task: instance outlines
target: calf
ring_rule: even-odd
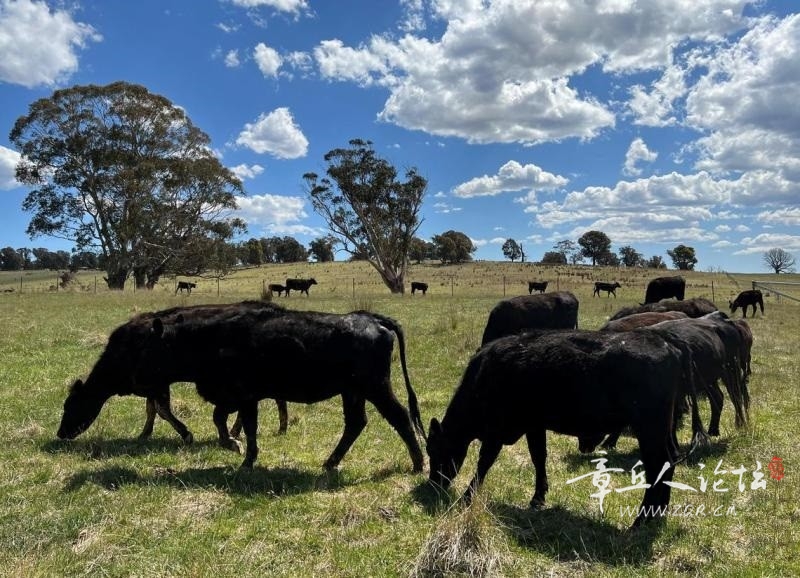
[[[291,290],[296,290],[309,296],[309,289],[311,285],[316,285],[317,283],[314,278],[307,279],[293,278],[286,278],[285,287],[286,296],[288,297]]]
[[[535,282],[529,281],[528,286],[529,294],[532,294],[534,290],[541,294],[545,292],[547,288],[548,281],[539,282]]]
[[[288,297],[288,291],[286,287],[280,284],[269,284],[268,289],[274,293],[277,293],[279,297],[280,296],[285,292]]]
[[[180,291],[182,294],[185,289],[190,296],[192,289],[196,288],[196,283],[184,281],[179,281],[177,284],[175,293],[177,294]]]
[[[421,291],[425,296],[428,289],[428,284],[423,282],[419,282],[411,281],[411,294],[414,295],[416,291]]]
[[[600,291],[606,291],[609,298],[612,293],[616,299],[616,288],[620,288],[622,286],[617,282],[611,283],[599,282],[595,282],[593,296],[598,296],[599,298]]]
[[[365,402],[370,401],[399,434],[407,446],[415,471],[421,471],[424,459],[413,428],[424,434],[416,396],[409,379],[405,359],[405,342],[402,328],[396,321],[378,314],[360,311],[344,315],[288,310],[269,302],[260,307],[234,303],[225,315],[209,319],[189,318],[167,323],[159,316],[153,316],[146,332],[134,331],[124,325],[113,333],[106,348],[85,382],[76,380],[64,404],[64,411],[58,433],[59,438],[74,438],[91,425],[108,399],[114,395],[157,393],[176,380],[194,382],[201,397],[214,405],[214,420],[222,445],[231,449],[240,447],[228,436],[227,419],[232,412],[239,412],[246,438],[246,451],[242,468],[252,468],[258,453],[257,426],[258,400],[269,398],[310,404],[339,395],[342,399],[345,426],[340,441],[323,465],[329,470],[336,467],[364,428],[367,421]],[[408,397],[409,411],[401,405],[391,388],[390,370],[395,335],[399,345],[400,360]]]
[[[550,293],[515,297],[501,301],[491,310],[483,335],[481,345],[485,345],[493,339],[531,329],[572,329],[577,327],[578,309],[579,304],[577,299],[571,292],[552,292]]]
[[[764,306],[762,294],[760,290],[747,290],[741,292],[733,302],[729,301],[729,304],[731,313],[735,313],[738,308],[742,309],[743,318],[746,318],[748,306],[752,306],[753,310],[752,316],[755,317],[756,311],[756,305],[760,306],[761,313],[764,314]]]
[[[638,440],[648,486],[634,526],[653,516],[651,507],[668,506],[671,487],[662,482],[671,481],[678,452],[674,431],[675,411],[684,392],[683,377],[691,362],[681,351],[656,335],[641,332],[611,333],[580,331],[514,335],[497,339],[481,349],[470,361],[441,423],[435,419],[431,421],[427,446],[430,462],[430,482],[447,489],[464,462],[469,444],[476,439],[481,441],[477,470],[465,494],[467,500],[478,489],[504,445],[512,445],[525,434],[535,471],[535,490],[530,507],[543,506],[548,486],[546,471],[546,431],[576,436],[602,436],[608,429],[630,424]],[[695,399],[692,415],[698,415]],[[662,472],[661,483],[655,481]]]

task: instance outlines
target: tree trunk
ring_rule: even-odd
[[[120,268],[112,269],[107,270],[107,277],[103,277],[109,289],[114,290],[124,290],[125,282],[128,276],[128,270],[125,268]]]
[[[146,288],[146,267],[135,267],[133,274],[135,285],[137,290]]]

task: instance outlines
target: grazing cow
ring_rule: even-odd
[[[428,289],[428,283],[412,281],[411,284],[411,294],[414,295],[416,291],[421,291],[425,296]]]
[[[746,421],[745,397],[740,379],[738,357],[739,344],[735,336],[733,342],[721,332],[726,330],[717,324],[730,322],[722,319],[700,318],[685,318],[669,320],[644,327],[638,331],[648,331],[656,334],[676,347],[688,347],[691,353],[694,371],[694,381],[697,393],[704,392],[708,396],[711,407],[711,417],[708,433],[715,436],[720,435],[719,424],[724,397],[716,381],[721,379],[725,385],[735,410],[737,427],[743,426]],[[604,448],[613,448],[621,431],[617,431],[611,434],[603,444]],[[628,317],[612,322],[616,324],[632,318]],[[622,331],[626,330],[622,325]]]
[[[640,332],[610,333],[570,330],[508,336],[491,342],[472,357],[440,423],[435,418],[431,421],[427,446],[430,463],[430,482],[446,489],[463,466],[469,444],[477,438],[481,443],[476,472],[464,496],[468,501],[481,484],[504,445],[514,444],[524,434],[535,470],[535,492],[530,503],[531,507],[543,506],[548,486],[546,471],[546,431],[576,436],[601,436],[610,429],[630,424],[638,441],[647,484],[641,509],[634,526],[653,516],[651,507],[668,506],[671,486],[655,481],[663,470],[662,482],[671,480],[679,453],[674,431],[675,413],[685,391],[682,378],[691,362],[678,349],[654,334]],[[698,412],[694,401],[693,414]]]
[[[519,296],[500,301],[491,311],[483,335],[481,345],[485,345],[489,342],[500,337],[531,329],[572,329],[577,328],[578,311],[579,304],[577,299],[572,293],[565,291],[525,296]]]
[[[406,366],[404,333],[397,322],[382,315],[361,311],[343,315],[290,310],[269,302],[259,307],[233,303],[228,314],[209,319],[183,318],[167,324],[158,316],[153,317],[146,332],[132,331],[127,325],[117,329],[86,381],[76,380],[64,404],[64,411],[58,433],[59,438],[74,438],[91,425],[108,399],[114,395],[158,393],[166,384],[178,381],[194,382],[200,396],[215,405],[213,415],[223,447],[239,450],[239,445],[228,436],[227,419],[232,412],[239,412],[246,438],[245,458],[242,467],[251,469],[258,454],[257,425],[258,401],[267,398],[310,404],[341,395],[345,424],[342,437],[324,465],[327,470],[337,466],[366,425],[365,402],[370,401],[399,434],[407,446],[415,471],[422,471],[424,458],[413,428],[424,434],[416,395],[411,386]],[[390,370],[395,335],[398,342],[410,413],[398,400],[391,388]]]
[[[548,281],[538,282],[529,281],[528,284],[529,295],[536,291],[540,293],[544,293],[547,289]]]
[[[277,293],[279,297],[280,296],[285,292],[288,297],[288,291],[286,287],[280,284],[269,284],[268,289],[274,293]]]
[[[307,279],[293,278],[287,278],[285,284],[286,297],[288,297],[291,290],[296,290],[309,296],[309,289],[311,285],[316,285],[317,283],[314,278]]]
[[[606,291],[609,298],[612,293],[616,299],[616,288],[620,288],[622,286],[617,282],[611,283],[599,282],[595,282],[593,296],[598,296],[599,298],[600,291]]]
[[[680,311],[693,318],[701,317],[718,310],[716,306],[709,300],[701,297],[680,301],[665,301],[630,307],[626,307],[621,309],[611,316],[610,320],[616,320],[634,314],[649,312]]]
[[[761,313],[764,314],[764,309],[763,296],[761,290],[745,290],[740,293],[733,302],[729,301],[729,304],[731,313],[735,313],[738,308],[742,309],[743,318],[746,318],[748,307],[752,305],[753,309],[752,317],[755,317],[756,311],[756,305],[760,306]]]
[[[196,283],[184,281],[178,281],[175,293],[177,294],[180,291],[182,294],[185,289],[190,296],[192,289],[196,288]]]
[[[624,331],[630,331],[637,328],[653,325],[663,321],[689,318],[686,314],[680,311],[662,311],[658,312],[654,311],[634,314],[614,320],[610,320],[599,329],[601,331],[613,331],[617,332]]]
[[[662,300],[674,297],[679,301],[684,300],[685,290],[685,279],[681,276],[667,276],[652,279],[647,286],[645,300],[645,304],[656,303]]]

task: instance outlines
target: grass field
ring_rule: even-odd
[[[429,282],[428,296],[390,296],[368,265],[351,263],[274,265],[240,271],[220,281],[200,278],[192,296],[174,295],[174,281],[166,280],[152,292],[104,291],[100,273],[83,272],[72,289],[54,291],[55,272],[0,274],[0,465],[0,576],[456,576],[800,576],[800,491],[798,463],[800,303],[768,295],[765,311],[750,322],[755,336],[750,427],[737,431],[728,402],[724,408],[720,439],[676,469],[675,480],[697,488],[703,476],[709,484],[705,491],[672,490],[672,504],[683,510],[639,531],[626,531],[632,520],[623,510],[641,503],[641,490],[607,494],[601,515],[592,480],[566,481],[593,472],[597,457],[578,454],[575,439],[548,433],[548,507],[533,513],[526,508],[533,490],[531,464],[524,441],[503,450],[476,502],[467,510],[453,503],[474,472],[475,446],[448,500],[439,499],[426,487],[427,474],[413,474],[404,444],[372,407],[368,407],[370,422],[335,474],[325,474],[320,466],[341,434],[342,420],[338,399],[310,406],[290,404],[289,432],[279,437],[274,403],[261,403],[259,434],[261,453],[252,472],[239,472],[240,457],[217,446],[210,410],[187,383],[172,386],[176,414],[194,431],[195,443],[185,447],[169,425],[159,420],[152,440],[136,440],[145,418],[142,398],[113,398],[92,427],[75,441],[61,442],[55,435],[68,386],[91,369],[112,329],[136,313],[178,305],[259,298],[263,283],[281,282],[288,276],[314,276],[319,283],[308,297],[278,298],[285,306],[341,313],[362,307],[396,317],[406,330],[409,369],[425,421],[442,416],[470,355],[477,349],[488,312],[500,297],[527,293],[527,280],[550,280],[550,289],[572,290],[580,300],[579,325],[587,330],[599,327],[617,308],[642,301],[646,282],[656,272],[475,262],[457,267],[416,265],[408,279]],[[755,281],[800,281],[800,276],[747,275],[699,272],[687,274],[687,296],[711,296],[726,311],[728,299]],[[618,450],[607,455],[612,489],[631,485],[631,470],[638,458],[635,440],[622,436]],[[592,298],[592,282],[619,280],[618,298]],[[786,477],[774,480],[767,466],[775,456],[782,459]],[[405,400],[399,363],[393,363],[393,382],[400,398]],[[759,462],[765,488],[750,488]],[[700,403],[707,424],[708,403]],[[800,298],[800,287],[785,291]]]

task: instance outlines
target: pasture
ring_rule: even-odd
[[[339,263],[272,265],[240,271],[220,280],[179,278],[198,283],[190,295],[175,292],[175,281],[166,279],[152,291],[110,292],[94,284],[95,272],[82,272],[72,289],[54,291],[55,272],[0,274],[0,464],[0,574],[7,576],[448,576],[643,576],[779,576],[800,575],[800,502],[798,429],[800,418],[800,303],[765,294],[765,316],[747,317],[755,337],[752,363],[750,425],[737,431],[727,395],[719,438],[676,468],[674,480],[698,490],[672,489],[671,511],[663,523],[627,531],[643,490],[608,493],[601,514],[591,475],[600,457],[608,458],[610,490],[628,487],[638,457],[635,440],[623,435],[615,452],[581,456],[574,438],[549,433],[547,466],[551,485],[545,509],[533,512],[526,508],[533,491],[532,468],[524,440],[503,450],[473,505],[466,509],[454,504],[475,470],[475,446],[447,498],[438,497],[427,486],[427,472],[413,475],[405,445],[368,403],[369,423],[336,472],[326,474],[320,466],[340,436],[343,422],[338,398],[310,406],[289,404],[289,432],[280,436],[274,402],[261,402],[259,420],[260,457],[252,471],[238,471],[241,457],[218,446],[209,406],[186,383],[172,386],[173,409],[195,434],[195,444],[186,447],[167,423],[158,419],[152,440],[137,441],[145,416],[143,398],[111,398],[92,427],[74,441],[60,441],[55,436],[69,384],[88,373],[113,329],[136,313],[179,305],[258,299],[265,283],[283,283],[287,277],[314,277],[318,282],[306,295],[273,298],[288,307],[337,312],[366,309],[395,317],[405,329],[409,371],[426,427],[431,417],[441,418],[471,354],[477,349],[489,311],[504,296],[528,294],[527,281],[549,280],[548,290],[571,290],[580,300],[579,328],[596,329],[618,308],[643,302],[646,281],[664,272],[577,267],[547,268],[526,264],[476,262],[459,266],[416,265],[407,279],[429,283],[428,295],[391,296],[367,264]],[[720,309],[753,281],[800,281],[800,275],[755,275],[689,272],[685,296],[713,298]],[[592,297],[595,281],[620,281],[617,297]],[[391,378],[400,401],[407,403],[396,353]],[[759,462],[764,487],[751,486]],[[784,479],[777,477],[773,457],[782,459]],[[679,438],[685,448],[691,428],[683,427]],[[700,401],[704,424],[708,424],[708,402]]]

